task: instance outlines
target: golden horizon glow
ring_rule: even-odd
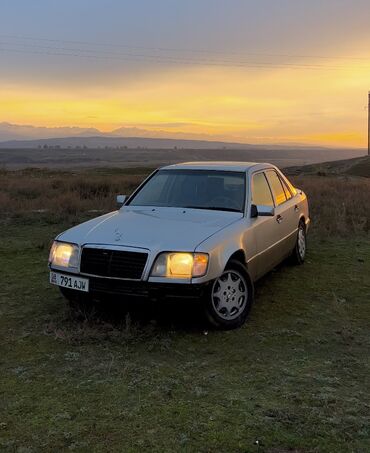
[[[165,73],[150,74],[137,80],[117,80],[117,74],[113,83],[86,87],[80,84],[72,84],[58,88],[27,84],[0,84],[0,120],[15,124],[51,127],[93,127],[105,132],[121,127],[136,127],[149,131],[149,136],[163,136],[183,138],[199,138],[250,143],[295,143],[343,147],[365,147],[367,143],[367,114],[364,108],[366,104],[370,78],[370,64],[332,60],[329,65],[340,69],[321,68],[316,70],[294,69],[247,70],[243,68],[177,68]]]

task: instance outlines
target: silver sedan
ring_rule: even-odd
[[[294,187],[278,168],[268,163],[222,162],[198,162],[173,165],[156,170],[127,198],[121,194],[116,198],[121,207],[117,210],[74,227],[57,236],[49,253],[50,283],[57,285],[69,301],[88,302],[109,297],[120,299],[136,296],[153,298],[197,298],[202,302],[209,321],[220,328],[236,328],[245,322],[253,301],[253,283],[289,256],[298,264],[303,263],[306,255],[306,236],[310,221],[307,198],[303,191]]]

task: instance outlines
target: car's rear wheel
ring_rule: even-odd
[[[307,247],[307,243],[306,230],[305,223],[302,221],[299,222],[297,236],[295,247],[292,253],[292,260],[294,264],[298,264],[299,265],[304,263],[306,255]]]
[[[225,329],[231,329],[239,327],[246,321],[249,312],[253,301],[253,284],[249,276],[247,269],[239,261],[230,261],[223,272],[210,286],[207,292],[205,302],[205,310],[207,318],[214,326]]]

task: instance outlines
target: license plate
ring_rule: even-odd
[[[89,280],[85,278],[75,277],[70,275],[66,275],[55,272],[50,272],[50,283],[56,285],[71,289],[85,292],[89,292]]]

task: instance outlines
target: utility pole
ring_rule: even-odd
[[[370,90],[369,92],[369,101],[367,105],[367,153],[370,157]]]
[[[368,154],[370,157],[370,92],[369,90],[368,97]]]

